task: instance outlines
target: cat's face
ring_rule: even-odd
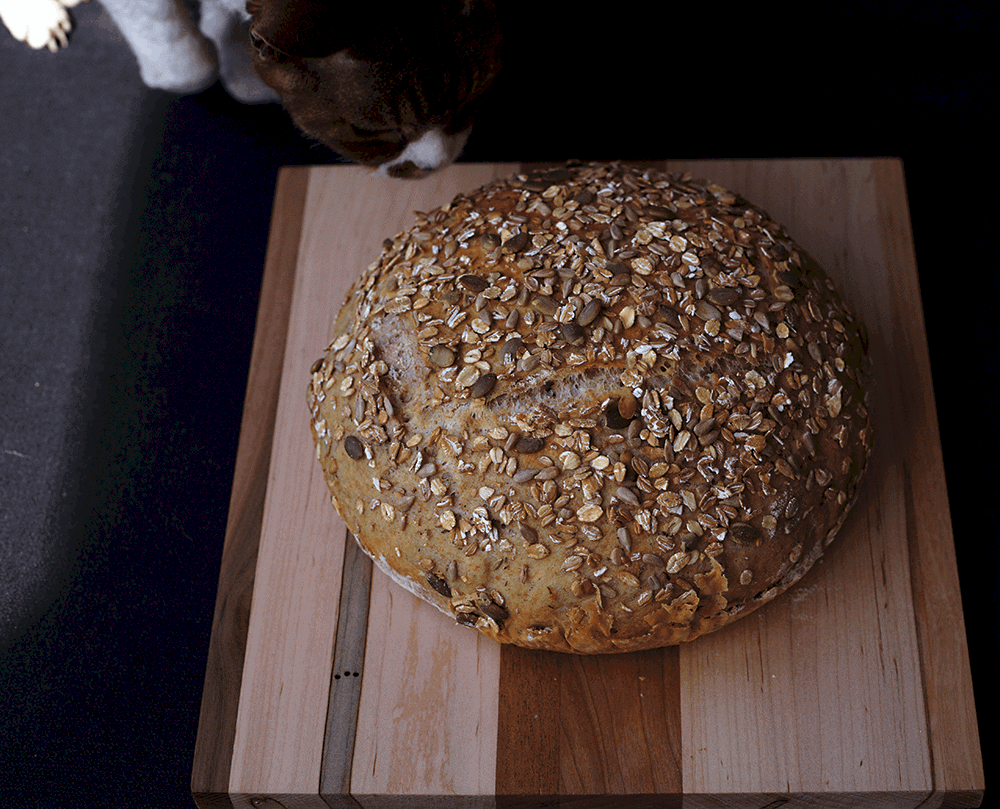
[[[263,80],[278,92],[287,111],[302,131],[339,153],[366,166],[380,166],[392,176],[415,178],[451,162],[460,152],[475,117],[476,108],[499,69],[500,33],[492,3],[469,0],[445,0],[424,14],[405,13],[379,24],[334,19],[321,0],[289,2],[259,0],[247,4],[254,18],[251,31],[255,68]]]

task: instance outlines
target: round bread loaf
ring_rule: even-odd
[[[802,577],[836,534],[855,498],[871,450],[866,339],[820,267],[762,209],[714,184],[613,164],[570,165],[491,183],[425,215],[392,240],[351,289],[325,353],[312,367],[308,398],[317,453],[335,506],[363,548],[385,574],[463,624],[502,642],[579,654],[633,651],[683,642],[719,628],[767,602]]]

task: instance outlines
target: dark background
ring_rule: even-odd
[[[0,30],[0,807],[188,806],[191,761],[275,178],[279,166],[338,162],[335,156],[299,136],[279,107],[240,107],[218,88],[183,99],[143,88],[133,59],[100,6],[77,7],[71,46],[60,54],[32,51]],[[511,160],[884,156],[903,157],[920,272],[984,756],[992,764],[994,703],[989,697],[998,648],[998,557],[995,395],[997,322],[996,200],[993,140],[995,4],[888,4],[802,10],[647,7],[620,3],[587,11],[577,3],[524,9],[516,57],[462,159]]]

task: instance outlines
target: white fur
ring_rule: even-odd
[[[441,129],[431,129],[415,140],[408,144],[401,154],[379,167],[380,173],[389,174],[391,168],[409,162],[426,171],[433,171],[448,165],[457,158],[469,137],[471,130],[466,130],[455,135],[446,135]]]
[[[248,33],[250,18],[245,9],[245,0],[204,0],[200,5],[200,28],[195,22],[189,9],[182,0],[101,0],[103,5],[129,44],[138,61],[143,82],[151,87],[179,93],[191,93],[206,89],[219,77],[227,91],[242,103],[276,102],[277,95],[257,77],[252,68]]]
[[[68,34],[73,24],[65,8],[77,5],[81,0],[0,0],[0,18],[14,37],[35,49],[46,48],[53,52],[68,44]]]
[[[200,25],[196,23],[189,7],[183,0],[100,0],[102,4],[129,45],[137,60],[143,82],[151,88],[184,94],[205,90],[219,78],[230,94],[243,103],[275,102],[278,96],[261,81],[253,70],[248,35],[250,18],[245,9],[245,0],[203,0],[200,5]],[[14,37],[36,48],[47,47],[54,52],[68,43],[67,34],[72,24],[65,7],[75,5],[81,0],[0,0],[0,16]]]
[[[253,69],[249,40],[250,17],[245,8],[246,0],[200,0],[200,23],[196,22],[186,0],[100,0],[103,6],[129,45],[138,62],[141,78],[148,87],[183,94],[199,92],[210,87],[218,78],[231,96],[244,103],[277,102],[278,95],[261,81]],[[77,5],[82,0],[0,0],[0,17],[15,37],[36,48],[46,47],[54,51],[67,44],[71,21],[64,7]],[[408,145],[399,156],[380,167],[382,172],[391,176],[393,168],[410,162],[425,174],[451,164],[464,149],[470,130],[451,136],[438,129],[432,129]]]

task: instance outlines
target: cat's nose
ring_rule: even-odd
[[[399,163],[393,162],[386,165],[385,172],[388,176],[399,179],[418,179],[430,173],[432,169],[421,168],[410,160]]]

